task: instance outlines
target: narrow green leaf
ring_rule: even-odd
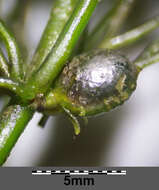
[[[4,88],[9,90],[19,95],[21,95],[20,90],[19,86],[18,88],[18,83],[11,81],[13,80],[8,79],[0,78],[0,88]]]
[[[8,65],[7,61],[1,50],[0,51],[0,72],[2,76],[7,77],[9,78],[10,76]]]
[[[152,19],[146,22],[140,26],[136,27],[136,28],[129,31],[116,37],[114,37],[107,41],[105,44],[103,43],[98,47],[102,48],[113,49],[117,49],[125,46],[129,44],[131,44],[140,39],[157,28],[159,27],[159,16],[157,16]]]
[[[12,106],[8,106],[2,113],[0,117],[0,165],[1,165],[5,162],[11,151],[13,147],[17,141],[19,137],[32,117],[33,116],[33,112],[30,108],[26,107],[22,107],[19,105],[10,105]]]
[[[152,64],[159,62],[159,39],[156,40],[148,45],[148,47],[146,47],[143,51],[137,58],[134,62],[134,64],[135,64],[141,68],[142,69]]]
[[[13,36],[6,27],[2,21],[0,21],[0,36],[4,41],[7,48],[9,59],[10,64],[11,62],[11,77],[16,80],[18,81],[19,80],[23,79],[22,62],[20,51],[14,37]]]
[[[87,40],[86,41],[85,50],[89,50],[96,47],[102,42],[104,44],[106,43],[108,39],[116,34],[122,27],[124,22],[128,16],[136,0],[116,0],[115,4],[114,5],[110,11],[103,16],[101,20],[89,35]]]
[[[30,65],[29,64],[29,69],[28,76],[30,76],[33,72],[37,71],[51,50],[55,43],[59,35],[64,27],[70,16],[71,15],[77,1],[78,0],[56,0],[51,11],[50,18],[47,24],[42,36],[39,44],[33,57],[33,59]]]
[[[144,69],[146,67],[156,63],[159,63],[159,52],[157,53],[156,54],[152,56],[147,58],[148,59],[138,60],[140,61],[135,61],[134,64],[136,64],[140,69]]]

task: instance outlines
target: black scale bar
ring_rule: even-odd
[[[32,173],[32,175],[123,175],[121,176],[126,175],[126,170],[33,170]]]

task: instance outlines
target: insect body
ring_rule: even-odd
[[[136,82],[138,74],[138,68],[125,57],[116,52],[111,51],[99,50],[95,50],[90,52],[77,56],[69,63],[65,67],[55,83],[52,91],[47,95],[45,100],[43,104],[44,109],[50,112],[54,110],[61,111],[63,110],[68,113],[81,116],[91,116],[105,112],[109,111],[114,108],[122,104],[126,100],[128,99],[136,87]]]

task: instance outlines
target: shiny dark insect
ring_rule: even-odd
[[[39,108],[45,110],[47,114],[52,114],[58,111],[64,112],[68,114],[72,121],[72,122],[77,124],[77,120],[74,116],[93,116],[105,112],[107,112],[116,107],[122,104],[129,98],[136,87],[136,83],[139,70],[137,66],[128,60],[125,56],[121,55],[117,52],[105,50],[95,50],[82,54],[73,58],[73,60],[66,65],[54,85],[52,90],[40,104]]]

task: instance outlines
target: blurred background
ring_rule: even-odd
[[[159,64],[155,64],[145,69],[140,74],[137,84],[137,88],[129,100],[125,104],[110,112],[98,117],[90,118],[87,126],[82,126],[82,133],[77,137],[73,138],[73,128],[70,122],[63,115],[50,118],[44,129],[38,126],[38,122],[41,117],[41,113],[36,113],[34,117],[25,130],[18,141],[5,165],[6,166],[107,166],[159,166],[159,103],[158,99],[159,95]],[[19,31],[23,29],[23,34],[29,57],[28,62],[31,58],[40,39],[40,37],[47,22],[52,3],[52,0],[30,0],[26,16],[26,21],[23,28],[20,24]],[[159,11],[159,0],[138,0],[122,30],[125,31],[141,24],[148,19],[156,15]],[[135,44],[121,50],[126,55],[133,61],[147,44],[159,34],[159,30],[157,30]],[[96,10],[91,20],[90,26],[93,27],[103,13],[110,9],[114,1],[110,0],[104,0]],[[9,18],[9,14],[14,8],[15,4],[15,0],[0,0],[0,16],[4,21]],[[0,105],[2,108],[4,97],[0,97]],[[22,41],[18,34],[18,29],[15,33],[19,41]],[[13,23],[8,21],[13,29]]]

